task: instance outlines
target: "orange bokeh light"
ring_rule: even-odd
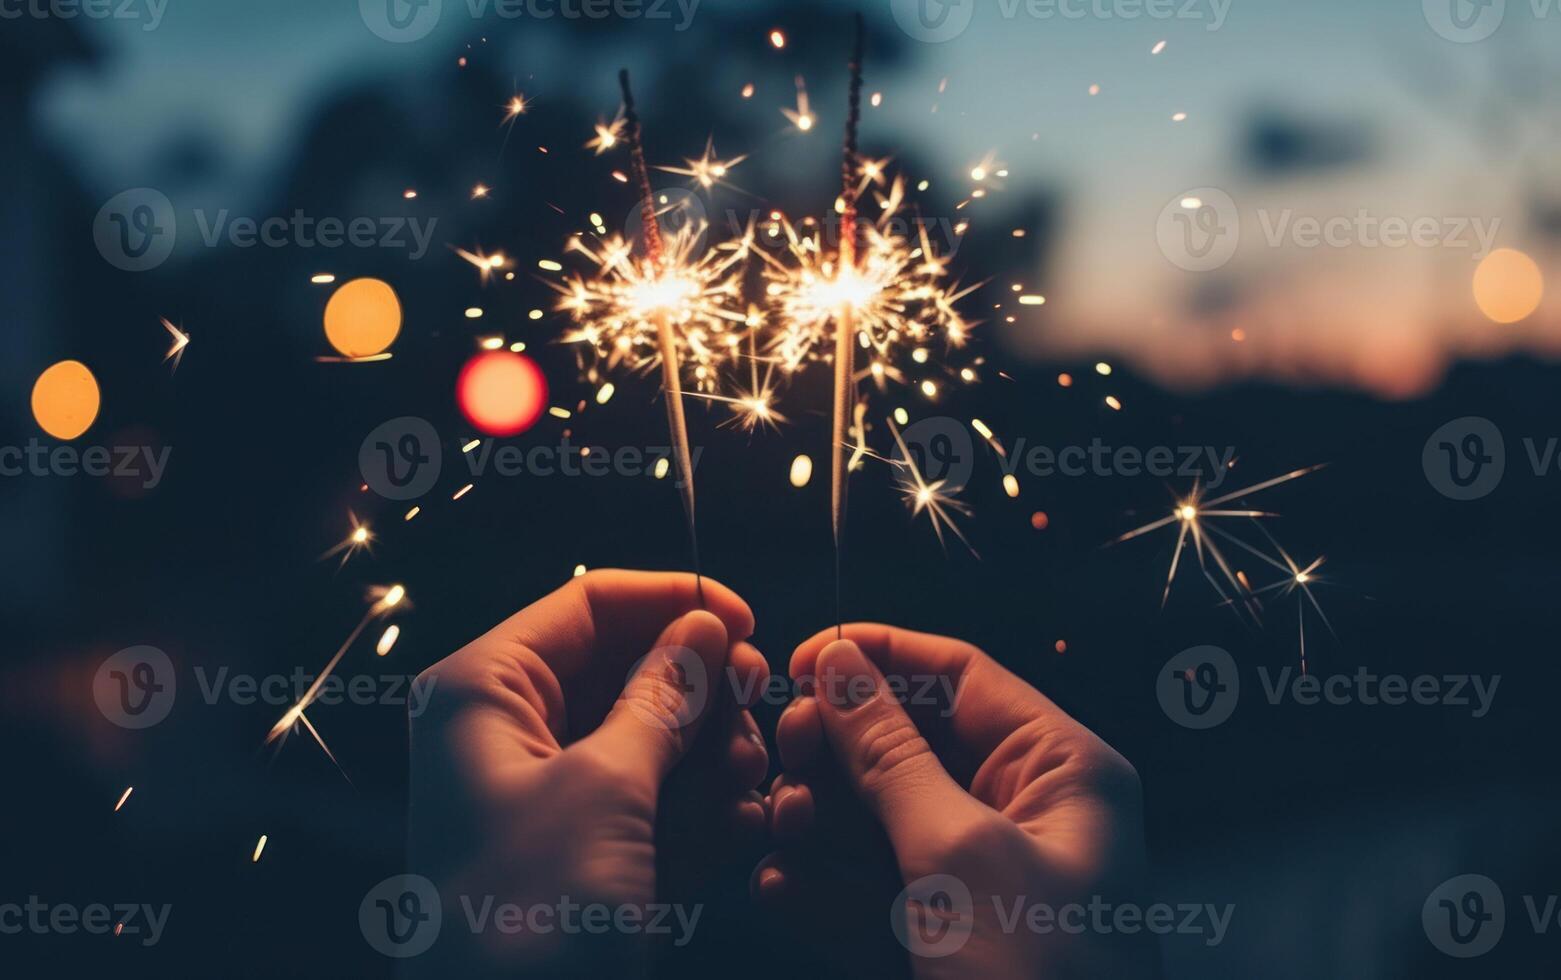
[[[101,405],[100,388],[90,369],[80,361],[66,360],[52,365],[39,376],[32,391],[31,406],[36,423],[50,436],[65,441],[73,440],[87,431],[96,419]]]
[[[461,371],[457,381],[457,401],[467,420],[479,431],[489,436],[506,437],[517,435],[531,428],[545,411],[549,387],[540,368],[530,358],[505,350],[482,353],[472,358]]]
[[[1525,253],[1512,249],[1498,249],[1482,260],[1476,270],[1473,281],[1474,298],[1483,314],[1497,324],[1511,324],[1525,319],[1537,309],[1543,297],[1544,287],[1543,275],[1537,264]]]
[[[361,278],[347,282],[338,288],[327,303],[324,315],[324,327],[327,339],[334,348],[347,358],[364,358],[379,355],[386,351],[398,336],[402,323],[402,309],[394,289],[383,281],[371,278]]]

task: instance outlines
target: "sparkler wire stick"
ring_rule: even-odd
[[[856,341],[853,311],[850,302],[843,302],[837,317],[832,438],[831,510],[835,558],[835,594],[837,617],[837,638],[843,636],[842,585],[841,561],[849,469],[850,446],[848,438],[850,421],[855,405],[854,350]],[[853,275],[856,269],[858,198],[858,148],[861,105],[864,22],[859,12],[855,19],[855,39],[850,69],[849,107],[842,163],[841,219],[837,277]]]
[[[669,429],[681,485],[680,490],[689,530],[697,591],[702,605],[704,600],[695,507],[695,486],[683,398],[678,350],[669,312],[663,308],[654,312],[662,363],[663,393],[667,408]],[[621,69],[619,78],[624,100],[627,135],[636,188],[641,197],[642,221],[647,256],[654,275],[662,270],[663,246],[653,192],[643,146],[642,126],[636,110],[628,69]]]

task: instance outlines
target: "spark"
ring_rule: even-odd
[[[259,838],[252,854],[252,863],[258,863],[265,849],[268,839],[268,835],[262,834]]]
[[[798,130],[805,133],[811,131],[817,123],[817,117],[812,113],[804,79],[800,75],[795,80],[797,95],[797,104],[795,109],[784,108],[780,111]]]
[[[350,532],[345,539],[320,555],[317,560],[321,561],[339,554],[342,556],[338,568],[344,566],[350,558],[360,550],[372,551],[372,544],[374,537],[369,527],[359,522],[354,513],[349,511]]]
[[[390,624],[385,630],[376,645],[376,654],[381,657],[387,656],[400,637],[400,627],[396,624]]]
[[[512,122],[528,111],[530,105],[525,99],[523,94],[515,94],[505,107],[504,122]]]
[[[790,482],[793,487],[799,489],[806,487],[811,480],[813,472],[813,463],[811,457],[805,454],[799,454],[793,460],[790,469]]]
[[[161,323],[172,337],[172,343],[164,358],[165,364],[170,358],[173,362],[172,372],[176,372],[181,361],[185,350],[190,341],[189,336],[165,318],[160,318]]]
[[[488,255],[456,247],[456,252],[459,257],[478,269],[481,281],[485,284],[495,271],[504,268],[508,260],[502,252]]]
[[[891,461],[905,471],[900,480],[900,489],[914,517],[926,512],[941,545],[946,548],[945,527],[975,556],[975,551],[952,517],[951,512],[966,516],[971,514],[970,508],[954,496],[960,488],[948,488],[946,480],[926,482],[893,419],[887,419],[888,425],[898,449],[897,459]]]
[[[685,158],[686,167],[657,167],[662,171],[688,177],[697,185],[707,190],[724,181],[732,169],[747,159],[746,154],[726,160],[718,159],[713,146],[713,137],[707,143],[703,156],[697,160]]]
[[[585,144],[587,149],[592,149],[595,154],[599,156],[615,148],[622,139],[625,121],[621,113],[610,122],[595,124],[595,137]]]
[[[133,785],[126,788],[113,809],[114,812],[119,812],[132,793],[134,788]]]
[[[1315,585],[1331,583],[1316,572],[1326,562],[1326,557],[1319,557],[1304,567],[1294,560],[1291,556],[1266,528],[1259,524],[1258,528],[1279,556],[1278,560],[1238,539],[1233,539],[1238,545],[1281,573],[1282,577],[1276,582],[1253,591],[1254,597],[1276,592],[1280,597],[1295,595],[1297,604],[1298,648],[1302,675],[1306,676],[1308,668],[1305,622],[1307,614],[1305,609],[1309,604],[1330,633],[1336,632],[1312,590]]]
[[[749,365],[749,383],[747,388],[738,390],[734,397],[707,393],[696,393],[692,396],[729,405],[734,417],[724,424],[734,425],[751,434],[762,429],[776,429],[790,421],[774,407],[778,396],[774,375],[776,366],[774,358],[761,358],[757,352],[757,339],[762,320],[758,312],[751,309],[746,321],[749,328],[747,336],[748,351],[746,358]],[[761,360],[765,365],[762,377],[759,370]]]
[[[1263,511],[1243,509],[1225,509],[1222,505],[1300,478],[1321,469],[1324,463],[1296,470],[1213,499],[1204,499],[1204,493],[1196,484],[1188,497],[1177,502],[1170,515],[1130,531],[1109,543],[1118,544],[1172,525],[1177,527],[1177,537],[1162,597],[1162,609],[1166,604],[1187,544],[1191,540],[1201,571],[1222,601],[1236,608],[1244,608],[1256,619],[1257,611],[1249,590],[1238,578],[1214,538],[1218,536],[1243,547],[1247,546],[1215,525],[1214,521],[1234,519],[1258,519],[1276,516]],[[1239,606],[1235,597],[1241,597]]]

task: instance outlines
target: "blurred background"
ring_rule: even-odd
[[[171,904],[159,943],[86,935],[0,935],[7,975],[106,968],[125,976],[390,976],[356,924],[364,892],[404,868],[405,706],[343,704],[310,712],[341,770],[304,735],[274,754],[262,744],[279,710],[202,694],[201,677],[317,672],[364,614],[367,588],[403,582],[409,597],[395,648],[376,658],[377,624],[343,659],[343,677],[413,676],[583,567],[687,568],[686,534],[673,481],[641,477],[465,479],[455,376],[489,337],[526,345],[570,419],[547,416],[516,445],[663,446],[667,440],[655,379],[623,377],[605,405],[580,375],[543,269],[595,212],[615,231],[635,208],[624,153],[584,148],[618,109],[617,68],[634,71],[653,165],[747,154],[725,185],[697,191],[716,232],[773,212],[822,215],[836,196],[852,12],[868,18],[865,152],[908,176],[921,217],[950,231],[951,266],[966,282],[981,382],[895,400],[913,418],[984,419],[1006,446],[1233,447],[1227,492],[1315,463],[1327,468],[1252,497],[1272,535],[1304,566],[1325,557],[1314,593],[1330,625],[1297,593],[1266,593],[1260,625],[1234,613],[1187,557],[1162,608],[1175,529],[1105,547],[1192,493],[1192,480],[1112,472],[1003,479],[997,456],[976,438],[962,548],[905,508],[889,467],[869,464],[854,480],[844,588],[846,615],[969,638],[1027,678],[1121,750],[1142,774],[1159,897],[1235,907],[1228,934],[1164,939],[1170,977],[1554,977],[1561,960],[1561,925],[1529,914],[1561,891],[1555,775],[1557,464],[1561,246],[1559,7],[1525,2],[1194,0],[1172,4],[705,0],[595,18],[448,0],[423,7],[345,0],[130,0],[103,17],[30,2],[0,12],[0,447],[57,446],[33,411],[34,384],[51,364],[78,359],[96,376],[102,409],[73,446],[134,447],[167,459],[160,480],[31,472],[0,477],[0,709],[9,765],[0,848],[0,902]],[[827,469],[829,378],[818,370],[786,389],[778,433],[734,430],[721,406],[694,406],[704,568],[751,599],[772,666],[834,617]],[[748,864],[733,866],[679,975],[846,975],[853,957],[793,935],[747,906]],[[1303,616],[1309,674],[1500,679],[1488,713],[1454,705],[1269,702],[1261,679],[1299,668]],[[365,487],[358,449],[376,426],[407,415],[427,419],[443,438],[445,473],[415,518]],[[391,283],[405,314],[390,360],[333,364],[321,319],[334,288],[359,276]],[[1241,674],[1240,705],[1223,725],[1192,731],[1163,711],[1155,687],[1171,656],[1202,644],[1230,650]],[[1505,931],[1493,951],[1469,960],[1440,953],[1421,914],[1434,889],[1459,874],[1487,875],[1505,894]],[[147,644],[168,654],[180,688],[166,721],[137,731],[113,723],[94,699],[94,676],[115,652]],[[210,223],[299,214],[431,227],[427,246],[242,245]],[[1449,495],[1432,433],[1475,416],[1504,438],[1505,475],[1476,500]],[[137,270],[102,237],[104,207],[144,188],[166,197],[178,222],[166,257]],[[357,522],[372,528],[373,548],[320,560]],[[456,251],[507,255],[514,277],[482,275]],[[1255,555],[1226,549],[1255,586],[1275,576]],[[799,453],[817,464],[805,487],[787,479]]]

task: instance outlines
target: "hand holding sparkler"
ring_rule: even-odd
[[[703,611],[692,575],[593,570],[528,607],[426,672],[419,680],[431,694],[426,712],[412,720],[410,834],[414,870],[436,881],[453,909],[457,894],[490,896],[525,907],[556,905],[562,895],[577,903],[644,909],[670,886],[657,878],[657,850],[675,830],[688,835],[691,854],[661,855],[669,869],[720,856],[710,842],[732,838],[734,828],[758,836],[765,818],[756,794],[742,795],[762,778],[769,763],[751,716],[737,704],[727,679],[756,697],[769,670],[762,655],[746,641],[755,624],[747,603],[720,583],[705,582]],[[432,976],[514,975],[629,976],[645,957],[625,939],[583,934],[562,942],[526,931],[481,947],[443,939],[414,965]],[[682,781],[666,782],[675,765]]]
[[[776,730],[789,790],[774,805],[776,821],[791,823],[793,846],[764,860],[754,878],[759,899],[834,918],[838,907],[870,907],[873,916],[861,929],[879,928],[884,902],[863,898],[862,850],[839,831],[854,796],[892,844],[897,876],[885,893],[908,887],[896,909],[896,934],[911,953],[912,974],[919,978],[1008,977],[1157,977],[1159,953],[1154,937],[1095,930],[1082,935],[1004,928],[990,896],[1024,896],[1055,908],[1098,901],[1142,902],[1147,878],[1139,783],[1132,766],[1094,734],[979,649],[958,640],[880,625],[852,624],[838,641],[833,627],[799,646],[789,668],[794,679],[812,678],[816,694],[793,703]],[[944,698],[901,702],[894,679],[939,678]],[[939,896],[957,903],[942,935],[926,935],[918,926]],[[794,829],[813,824],[812,807],[838,822],[799,834]],[[964,934],[957,945],[948,930]]]

